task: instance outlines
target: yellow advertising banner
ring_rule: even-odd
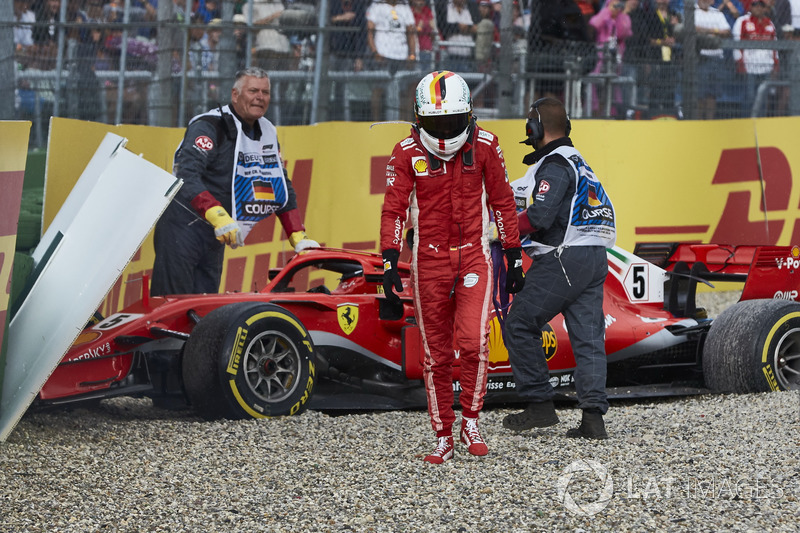
[[[10,300],[12,286],[11,281],[15,251],[17,231],[31,123],[26,121],[0,121],[0,384],[2,386],[5,366],[5,353],[8,339],[6,335],[9,318],[8,312],[12,304]]]
[[[618,245],[631,250],[636,243],[681,241],[744,244],[800,244],[800,188],[793,189],[792,168],[800,169],[800,154],[789,147],[794,133],[800,125],[800,117],[717,121],[574,121],[571,138],[603,183],[618,212]],[[394,145],[409,133],[409,124],[328,123],[277,128],[286,167],[295,187],[309,237],[329,247],[377,251],[385,166]],[[169,171],[173,154],[182,137],[183,129],[136,126],[110,126],[67,119],[53,119],[48,156],[44,226],[48,225],[107,131],[129,138],[128,149]],[[274,216],[257,225],[242,248],[227,251],[221,291],[256,291],[267,283],[269,269],[282,266],[294,254]],[[152,242],[149,238],[113,289],[102,312],[106,315],[141,297],[141,276],[152,268]],[[506,159],[510,181],[523,176],[527,168],[521,161],[531,148],[518,142],[524,138],[524,120],[480,121],[481,126],[498,135]],[[98,221],[99,227],[114,221]]]

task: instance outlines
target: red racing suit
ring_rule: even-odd
[[[414,229],[411,270],[415,310],[425,349],[424,377],[432,426],[439,436],[451,435],[454,420],[453,365],[457,350],[461,369],[460,375],[462,416],[477,417],[483,405],[488,373],[488,341],[492,267],[487,230],[491,220],[489,206],[497,227],[498,236],[504,248],[521,247],[515,211],[515,201],[509,183],[501,148],[495,135],[474,125],[463,148],[447,162],[437,158],[424,149],[416,130],[395,146],[386,169],[386,188],[381,220],[381,250],[402,248],[404,227],[407,217]]]

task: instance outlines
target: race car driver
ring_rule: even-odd
[[[606,248],[613,247],[616,237],[615,210],[601,183],[569,138],[571,127],[565,108],[557,99],[546,97],[532,103],[526,124],[527,138],[522,142],[533,146],[535,151],[522,160],[530,167],[523,178],[514,181],[511,186],[520,207],[519,226],[525,251],[534,259],[526,274],[536,282],[529,283],[515,297],[505,324],[504,335],[518,395],[529,403],[525,410],[505,416],[503,427],[517,431],[554,425],[559,421],[553,402],[554,392],[542,343],[542,328],[559,313],[563,314],[576,364],[574,380],[582,421],[579,427],[568,430],[567,437],[598,439],[607,438],[603,416],[608,410],[606,390],[605,316],[603,310],[604,284],[608,271]]]
[[[454,421],[453,366],[457,352],[460,362],[460,376],[462,416],[460,438],[471,454],[480,456],[488,454],[488,448],[478,428],[478,419],[487,385],[488,357],[487,349],[492,270],[488,233],[492,215],[508,263],[507,290],[514,293],[522,287],[524,279],[514,200],[497,136],[477,126],[473,117],[470,90],[463,78],[453,72],[441,71],[428,74],[418,84],[415,94],[415,123],[410,135],[395,145],[386,169],[386,187],[381,219],[381,248],[384,260],[384,289],[387,300],[398,300],[403,287],[397,271],[397,262],[403,243],[402,235],[408,216],[413,230],[411,280],[416,316],[425,348],[424,377],[432,426],[437,436],[437,448],[424,460],[438,465],[452,458],[454,451],[452,428]]]
[[[267,72],[259,68],[250,68],[237,73],[231,93],[231,104],[191,118],[184,138],[175,155],[173,173],[184,181],[183,185],[156,225],[154,236],[155,256],[150,295],[218,293],[222,270],[225,244],[235,248],[243,245],[246,235],[257,222],[276,212],[295,252],[320,245],[307,238],[292,185],[283,166],[275,126],[264,117],[270,102],[270,82]]]

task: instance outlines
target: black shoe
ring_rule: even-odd
[[[518,413],[507,415],[503,420],[503,428],[510,429],[516,431],[528,430],[537,427],[541,428],[551,426],[557,424],[559,420],[552,400],[541,402],[536,402],[530,403],[526,409]]]
[[[566,436],[570,438],[603,439],[607,439],[608,435],[605,429],[602,413],[593,409],[588,410],[583,410],[581,423],[579,427],[567,430]]]

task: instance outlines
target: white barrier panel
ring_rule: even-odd
[[[34,280],[9,325],[7,359],[0,406],[0,442],[5,440],[140,246],[182,183],[172,175],[125,149],[125,139],[108,133],[62,209],[35,252]]]

